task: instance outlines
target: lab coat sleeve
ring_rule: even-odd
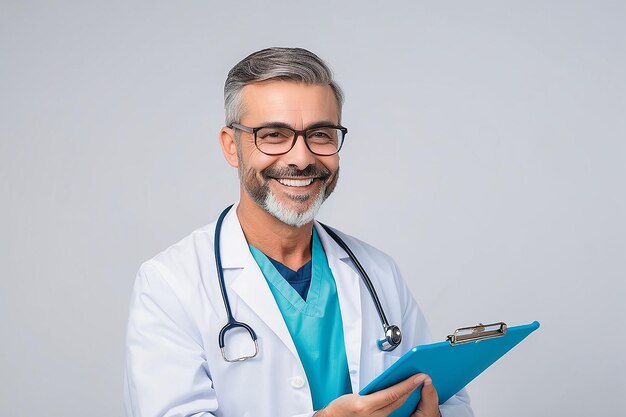
[[[207,368],[205,354],[196,328],[157,265],[150,261],[142,265],[138,273],[131,300],[126,344],[125,399],[128,417],[178,417],[189,416],[200,417],[212,416],[211,412],[217,409],[218,403]]]
[[[394,267],[396,271],[395,275],[397,279],[396,285],[401,289],[400,293],[404,295],[404,310],[402,323],[403,323],[402,329],[411,329],[409,346],[414,346],[422,344],[432,343],[432,338],[425,318],[422,312],[401,275],[398,267],[394,262]],[[440,406],[442,417],[475,417],[470,406],[470,400],[465,388]]]

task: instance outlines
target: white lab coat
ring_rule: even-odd
[[[213,243],[215,223],[203,227],[142,265],[138,273],[131,301],[127,336],[125,382],[125,398],[128,417],[184,416],[265,417],[286,417],[313,414],[312,401],[305,373],[290,335],[265,279],[250,252],[234,209],[224,219],[221,238],[221,254],[227,290],[235,319],[251,326],[258,336],[259,352],[257,358],[236,363],[225,363],[218,346],[218,333],[227,320],[216,272]],[[317,223],[316,228],[335,279],[342,316],[346,353],[352,389],[355,394],[405,352],[416,345],[431,342],[424,317],[405,284],[395,263],[390,257],[363,242],[339,232],[369,274],[390,323],[399,325],[403,332],[403,342],[393,352],[380,352],[375,341],[383,335],[380,321],[368,291],[347,255]],[[440,408],[444,417],[472,417],[468,396],[463,390]],[[247,333],[237,332],[225,339],[229,355],[244,355],[254,348]]]

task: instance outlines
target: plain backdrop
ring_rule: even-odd
[[[626,4],[622,1],[247,1],[0,1],[0,416],[123,416],[122,379],[128,301],[138,265],[197,228],[214,220],[223,207],[237,199],[239,181],[218,150],[217,134],[224,122],[222,88],[228,69],[251,52],[269,46],[299,46],[311,49],[330,63],[347,96],[343,121],[350,131],[341,154],[342,177],[318,218],[385,250],[395,258],[439,341],[457,327],[500,320],[512,325],[540,320],[542,328],[468,386],[476,416],[620,416],[626,387],[626,333],[623,329],[626,268]]]

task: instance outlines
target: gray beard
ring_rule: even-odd
[[[326,198],[325,192],[326,186],[324,185],[309,208],[304,212],[300,213],[284,206],[274,195],[270,189],[265,198],[260,205],[270,214],[282,222],[294,227],[301,227],[313,221]]]
[[[287,207],[279,201],[269,188],[268,183],[250,187],[246,178],[246,174],[253,183],[257,181],[254,172],[248,171],[247,174],[240,164],[238,171],[240,181],[244,189],[257,205],[282,222],[293,227],[301,227],[313,221],[323,203],[330,195],[334,190],[339,174],[339,170],[335,173],[335,177],[329,182],[324,183],[315,199],[307,210],[302,213]],[[299,197],[294,195],[292,198],[297,201],[303,202],[311,198],[309,196]]]

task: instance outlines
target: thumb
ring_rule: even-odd
[[[432,382],[432,379],[428,378],[425,381],[421,390],[421,399],[416,410],[415,415],[418,416],[431,416],[436,417],[441,415],[439,409],[438,399],[438,395],[436,390]]]

